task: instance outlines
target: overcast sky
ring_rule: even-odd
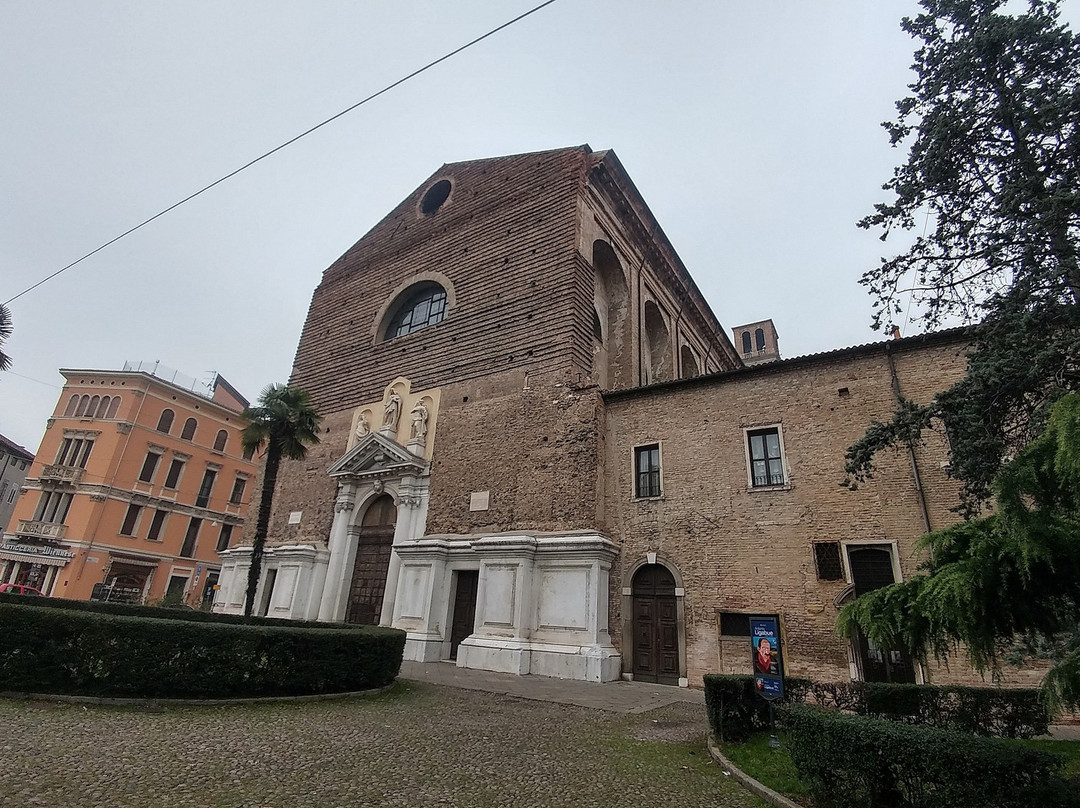
[[[631,2],[627,0],[560,0],[553,5],[352,113],[124,239],[11,304],[15,330],[4,350],[14,358],[12,372],[0,374],[0,433],[35,451],[62,384],[60,367],[118,369],[127,360],[154,360],[203,380],[217,370],[252,400],[268,382],[287,380],[308,303],[323,270],[444,162],[583,144],[616,152],[726,328],[772,316],[786,357],[880,339],[869,327],[871,301],[856,279],[893,248],[854,225],[884,195],[880,188],[904,153],[890,148],[881,124],[910,80],[913,44],[899,28],[900,17],[918,11],[914,0]],[[538,0],[267,2],[74,2],[5,0],[0,33],[0,302],[204,185],[446,52],[537,4]]]

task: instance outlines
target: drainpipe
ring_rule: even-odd
[[[911,466],[914,484],[917,492],[926,534],[932,531],[931,522],[924,489],[921,483],[921,479],[913,444],[909,439],[907,443],[907,450]],[[890,341],[885,343],[885,352],[890,375],[893,394],[898,405],[902,402],[903,398],[901,392],[895,362]],[[898,337],[898,331],[894,331],[894,339]]]

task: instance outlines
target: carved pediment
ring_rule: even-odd
[[[429,464],[425,461],[394,441],[378,433],[373,432],[365,436],[340,458],[329,467],[328,474],[336,478],[366,478],[388,476],[421,475],[427,472]]]

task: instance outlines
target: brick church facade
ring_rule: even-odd
[[[282,463],[256,609],[271,616],[378,623],[407,631],[406,658],[502,671],[607,681],[623,676],[673,684],[700,684],[704,672],[750,672],[749,616],[778,615],[788,673],[822,679],[969,680],[966,670],[922,667],[895,650],[839,639],[833,627],[838,607],[853,594],[914,574],[916,538],[955,519],[957,485],[948,479],[945,439],[928,430],[922,445],[882,456],[875,477],[855,490],[841,486],[844,449],[873,421],[890,418],[899,395],[923,402],[964,374],[964,346],[956,332],[894,340],[782,361],[770,320],[735,329],[729,339],[614,153],[581,147],[445,165],[326,270],[313,296],[289,384],[308,390],[324,419],[322,440],[303,461]],[[236,546],[222,552],[222,583],[215,609],[241,610],[251,547]]]

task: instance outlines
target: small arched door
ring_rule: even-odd
[[[633,636],[633,680],[675,685],[679,684],[679,644],[677,614],[676,583],[673,574],[661,564],[651,564],[643,567],[635,574],[632,582]]]
[[[397,512],[392,496],[384,494],[370,504],[362,519],[346,614],[346,622],[377,625],[380,619],[392,548]]]

